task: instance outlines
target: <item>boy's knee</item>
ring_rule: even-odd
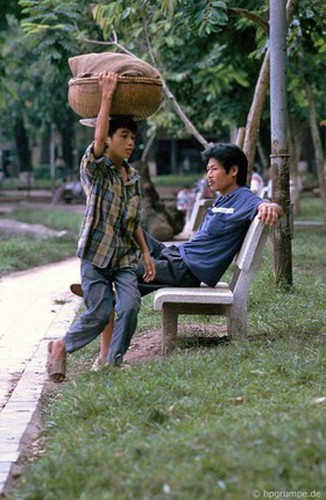
[[[132,303],[128,304],[128,307],[126,307],[126,311],[130,313],[138,313],[140,309],[140,300],[134,300]]]
[[[139,297],[134,297],[121,305],[120,308],[120,312],[122,313],[129,314],[138,314],[140,307],[141,303],[140,294]],[[116,311],[119,313],[119,310]]]
[[[106,307],[101,307],[103,308],[98,308],[96,312],[96,320],[99,325],[103,328],[107,325],[110,319],[111,311]]]

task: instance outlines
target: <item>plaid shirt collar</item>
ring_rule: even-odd
[[[124,184],[127,186],[136,182],[140,180],[140,177],[137,171],[132,167],[130,165],[127,161],[127,160],[122,159],[122,165],[125,169],[128,175],[128,181]],[[109,157],[105,154],[108,150],[108,146],[106,146],[106,148],[104,152],[104,162],[105,166],[113,170],[117,168]]]

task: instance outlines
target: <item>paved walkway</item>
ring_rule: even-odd
[[[11,474],[21,453],[22,444],[27,427],[30,423],[39,403],[44,383],[47,377],[46,370],[47,346],[49,339],[56,338],[64,334],[81,304],[81,299],[73,296],[69,289],[70,283],[79,281],[79,259],[73,258],[63,262],[12,274],[0,279],[0,439],[0,494],[5,492],[11,478]]]

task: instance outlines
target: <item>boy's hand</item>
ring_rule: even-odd
[[[258,217],[262,223],[267,224],[274,226],[279,218],[283,215],[283,211],[280,205],[276,203],[264,202],[259,205],[258,210]]]
[[[143,278],[144,282],[148,283],[154,280],[156,273],[155,264],[152,258],[151,257],[149,252],[144,252],[142,255],[143,265],[144,263],[145,272],[142,278]]]
[[[117,86],[118,80],[118,76],[116,73],[112,72],[101,72],[99,75],[99,84],[102,90],[102,96],[107,97],[111,97],[113,94]]]

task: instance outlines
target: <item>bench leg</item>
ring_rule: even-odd
[[[162,341],[162,354],[165,355],[171,353],[174,349],[176,345],[177,330],[178,318],[178,313],[169,307],[165,303],[162,310],[162,332],[163,336]]]
[[[232,306],[227,318],[227,330],[229,337],[235,339],[242,340],[246,337],[247,329],[247,303],[239,305],[235,306],[235,305]]]

